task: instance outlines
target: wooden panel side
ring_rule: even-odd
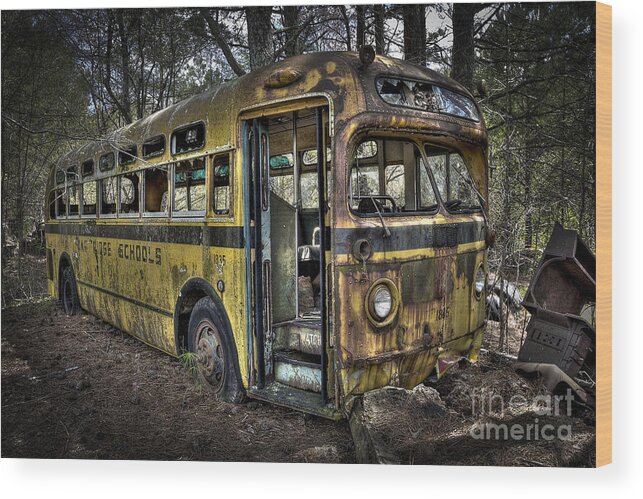
[[[600,466],[611,463],[612,459],[612,277],[612,177],[612,6],[596,2],[596,162],[597,184],[596,204],[597,232],[597,311],[596,315],[597,337],[597,362],[596,465]]]

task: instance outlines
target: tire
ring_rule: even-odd
[[[80,302],[79,300],[76,282],[73,270],[70,266],[66,266],[62,272],[61,283],[61,289],[60,298],[65,314],[69,316],[78,314],[80,311]]]
[[[196,362],[199,379],[207,387],[212,390],[219,399],[232,403],[242,403],[245,397],[245,393],[241,381],[235,344],[231,332],[212,301],[209,297],[203,297],[195,304],[190,317],[189,326],[188,347],[190,351],[196,355]]]

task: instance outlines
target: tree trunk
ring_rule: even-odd
[[[375,49],[377,54],[385,54],[385,6],[382,4],[377,4],[373,6],[374,16],[374,21]]]
[[[406,60],[424,66],[426,65],[426,25],[425,6],[414,4],[403,4],[402,9],[404,32],[404,52]]]
[[[246,7],[245,10],[247,23],[250,66],[252,70],[258,69],[267,65],[273,62],[272,27],[271,21],[272,7]]]
[[[285,50],[284,50],[286,57],[291,57],[301,53],[298,30],[299,10],[299,6],[283,6],[283,22],[285,33]]]
[[[453,19],[452,17],[453,31],[452,66],[452,77],[472,92],[474,88],[473,81],[475,56],[474,58],[474,17],[476,13],[482,9],[483,5],[479,4],[465,3],[455,3],[453,7]]]
[[[351,37],[350,18],[347,10],[347,6],[339,6],[339,10],[343,21],[346,34],[346,50],[351,52],[352,48]]]
[[[202,8],[200,11],[200,15],[206,23],[215,42],[216,42],[234,73],[238,76],[242,76],[246,73],[236,59],[231,48],[223,36],[219,27],[218,19],[214,19],[212,14],[207,8]]]
[[[364,5],[355,5],[356,19],[356,49],[359,50],[359,48],[365,45],[365,9]]]
[[[127,123],[132,123],[130,92],[130,53],[128,33],[127,33],[122,9],[118,9],[116,18],[118,31],[120,40],[121,64],[122,69],[121,73],[122,77],[121,81],[123,109],[124,109],[124,117]]]

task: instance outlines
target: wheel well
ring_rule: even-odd
[[[206,291],[199,287],[195,287],[181,294],[180,302],[175,313],[175,330],[177,354],[180,354],[188,349],[188,345],[189,323],[191,314],[195,304],[202,298],[209,295]]]
[[[176,351],[178,355],[187,350],[190,318],[193,309],[196,303],[202,298],[207,296],[211,299],[221,318],[229,332],[232,333],[231,325],[225,308],[217,292],[211,284],[202,278],[193,278],[185,284],[182,288],[174,310],[174,327]],[[237,355],[236,347],[233,343],[234,354]]]

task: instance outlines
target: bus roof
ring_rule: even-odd
[[[420,117],[426,120],[443,120],[456,123],[461,136],[466,136],[468,129],[473,140],[486,144],[486,134],[482,118],[477,122],[406,108],[394,108],[379,97],[375,85],[377,77],[397,77],[431,83],[473,99],[469,91],[454,80],[434,71],[403,60],[378,55],[371,65],[363,65],[356,52],[316,52],[292,57],[267,66],[193,96],[116,130],[103,138],[92,141],[62,156],[52,170],[78,165],[88,159],[97,160],[99,155],[137,144],[139,159],[141,144],[147,139],[163,134],[168,142],[173,130],[188,124],[202,122],[206,125],[205,150],[236,144],[236,121],[240,113],[252,107],[266,105],[303,96],[327,96],[332,103],[335,126],[339,126],[358,114],[364,112],[398,113],[403,115]],[[144,162],[153,164],[170,162],[173,158],[167,145],[163,154]]]

